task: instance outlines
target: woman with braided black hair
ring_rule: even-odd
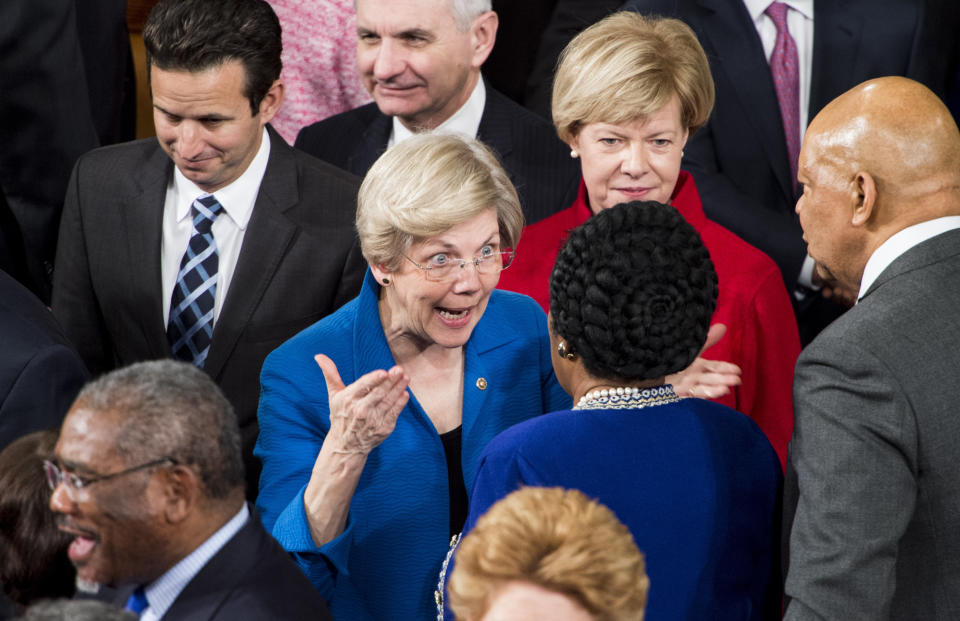
[[[627,525],[645,556],[651,586],[646,619],[779,619],[778,498],[782,482],[778,457],[762,431],[751,419],[723,405],[699,399],[679,399],[664,377],[690,365],[705,341],[717,296],[717,278],[710,256],[696,231],[675,208],[652,201],[623,204],[602,211],[572,232],[557,257],[550,281],[550,332],[556,378],[573,398],[573,409],[550,413],[514,426],[496,437],[482,454],[471,499],[466,533],[493,503],[523,485],[576,488],[610,508]],[[549,576],[531,576],[533,583],[550,589]]]

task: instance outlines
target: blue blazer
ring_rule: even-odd
[[[779,459],[762,431],[750,418],[722,405],[697,399],[641,409],[569,411],[555,412],[517,425],[492,440],[482,456],[471,497],[470,510],[464,532],[468,533],[491,505],[522,485],[574,488],[608,506],[630,530],[645,559],[651,584],[645,620],[700,620],[759,621],[780,619],[779,530],[782,477]]]
[[[330,605],[335,619],[425,619],[434,614],[434,588],[449,540],[449,496],[445,453],[438,433],[413,394],[389,437],[370,454],[351,503],[346,529],[339,537],[318,548],[313,542],[303,507],[303,492],[330,424],[325,380],[313,357],[320,352],[332,357],[346,385],[372,370],[389,368],[395,364],[382,329],[377,305],[379,285],[368,271],[360,295],[333,314],[290,339],[267,358],[261,375],[260,433],[254,453],[264,462],[257,505],[266,527],[292,555]],[[481,451],[496,434],[512,425],[551,410],[569,406],[570,399],[557,382],[552,370],[545,316],[537,304],[528,297],[494,289],[485,312],[465,346],[462,465],[466,487],[471,489]]]

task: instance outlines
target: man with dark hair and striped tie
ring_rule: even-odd
[[[43,464],[59,529],[73,537],[67,552],[77,571],[77,589],[98,598],[124,606],[146,621],[165,619],[204,621],[243,619],[325,621],[332,619],[323,600],[280,545],[264,529],[258,516],[244,501],[244,475],[237,422],[231,405],[211,379],[191,364],[170,360],[141,362],[107,374],[88,384],[76,399],[65,420],[52,459]],[[117,588],[101,591],[102,584]]]
[[[236,409],[242,435],[249,499],[256,495],[260,464],[253,458],[260,368],[267,354],[289,337],[333,311],[357,294],[365,267],[353,229],[357,178],[289,147],[268,124],[283,102],[284,85],[280,78],[281,29],[275,13],[264,0],[160,0],[143,29],[157,137],[91,151],[77,162],[66,196],[54,277],[53,310],[94,375],[137,361],[173,356],[203,369],[216,381]]]

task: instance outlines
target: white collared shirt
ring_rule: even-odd
[[[235,534],[240,531],[250,518],[249,510],[245,501],[239,512],[196,549],[144,589],[148,605],[141,614],[140,621],[157,621],[164,616],[182,591],[189,583]]]
[[[218,318],[227,294],[245,234],[269,159],[270,143],[268,132],[264,128],[259,149],[250,164],[240,177],[228,185],[213,193],[224,209],[211,226],[216,243],[219,261],[214,311],[214,323]],[[187,248],[192,231],[191,206],[196,199],[209,194],[187,179],[175,165],[174,174],[168,185],[164,205],[161,247],[161,267],[164,325],[168,324],[171,298],[182,258]]]
[[[866,293],[883,271],[899,257],[921,243],[948,231],[960,228],[960,216],[947,216],[923,222],[906,228],[893,235],[877,248],[866,263],[861,280],[858,301]]]
[[[467,101],[449,118],[434,129],[433,133],[460,134],[476,139],[483,113],[486,99],[486,92],[482,77],[479,77],[476,85]],[[415,134],[403,125],[397,117],[393,117],[392,122],[393,127],[388,144],[388,149]]]
[[[780,0],[789,7],[787,15],[787,26],[797,46],[799,65],[800,109],[800,137],[802,141],[808,121],[813,52],[814,14],[814,0]],[[743,0],[761,40],[768,64],[774,50],[776,39],[776,27],[772,19],[763,12],[771,5],[771,0]]]

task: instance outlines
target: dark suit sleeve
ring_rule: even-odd
[[[0,406],[0,449],[16,439],[34,431],[58,428],[63,418],[86,379],[86,370],[74,351],[65,345],[52,344],[36,352],[19,367],[23,360],[17,359],[15,363],[19,368],[12,368],[8,357],[0,368],[0,377],[11,382]]]
[[[79,155],[97,146],[98,142],[90,112],[73,0],[5,0],[0,7],[0,116],[0,184],[22,233],[31,282],[28,286],[44,301],[50,300],[49,269],[53,262],[63,196],[70,170]]]
[[[788,478],[784,501],[789,510],[793,497],[798,500],[789,537],[789,568],[785,592],[791,599],[785,619],[845,619],[876,620],[888,618],[895,591],[898,543],[913,516],[918,490],[917,426],[912,409],[902,387],[884,363],[862,347],[857,339],[825,334],[803,352],[798,363],[794,388],[795,428],[789,458],[797,476]]]
[[[97,375],[112,368],[112,350],[110,336],[105,325],[91,277],[81,204],[83,200],[80,189],[84,161],[82,158],[77,164],[70,179],[60,226],[52,302],[52,309],[70,341],[76,346],[81,358],[91,373]]]
[[[346,257],[340,282],[331,309],[334,310],[338,309],[344,304],[356,297],[360,290],[367,267],[367,263],[362,254],[359,239],[355,238],[353,243]]]

